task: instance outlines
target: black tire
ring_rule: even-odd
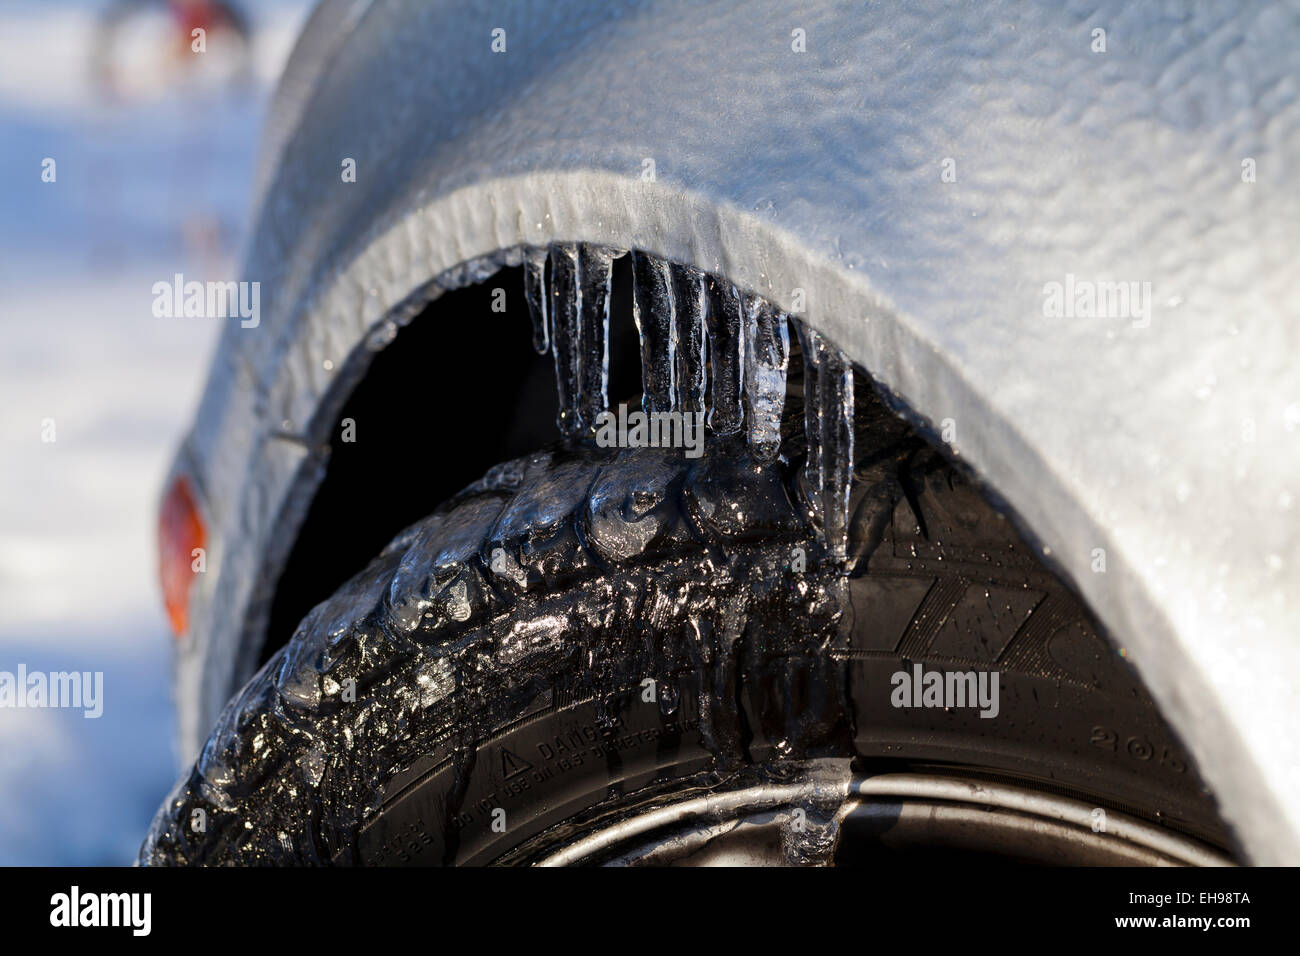
[[[804,505],[799,398],[790,397],[783,460],[758,467],[739,440],[712,439],[698,461],[657,449],[607,451],[584,445],[559,446],[500,467],[396,538],[367,568],[306,617],[291,640],[228,705],[196,765],[160,810],[139,857],[146,864],[283,863],[424,864],[528,862],[542,845],[632,805],[724,788],[747,775],[778,776],[802,760],[850,756],[858,773],[937,768],[1034,786],[1111,808],[1221,847],[1228,841],[1208,792],[1126,662],[1100,637],[1079,603],[965,477],[860,386],[849,575],[829,566]],[[891,675],[917,662],[929,668],[995,668],[1001,673],[1001,714],[990,721],[971,709],[902,709],[891,706]],[[655,703],[643,702],[645,680],[654,680]]]

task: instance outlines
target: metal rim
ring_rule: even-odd
[[[589,832],[537,859],[540,866],[701,862],[706,865],[833,864],[846,823],[869,818],[912,821],[901,840],[907,849],[940,848],[939,841],[958,840],[971,853],[1002,846],[1008,856],[1069,865],[1112,863],[1137,865],[1232,866],[1233,862],[1220,852],[1190,838],[1116,811],[1104,811],[1104,829],[1095,830],[1097,807],[1044,791],[973,779],[927,774],[895,773],[871,777],[853,776],[831,796],[825,783],[813,780],[787,784],[763,784],[708,794],[645,810]],[[808,841],[811,853],[772,853],[772,828],[787,832],[798,807],[827,806],[828,795],[837,804],[827,809],[822,839]],[[748,837],[720,853],[701,853],[709,844]]]

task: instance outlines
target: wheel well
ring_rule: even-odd
[[[552,359],[533,350],[521,267],[508,267],[480,283],[446,292],[427,305],[372,362],[363,379],[348,397],[331,431],[328,465],[278,580],[259,654],[258,667],[289,639],[303,617],[372,559],[400,530],[426,516],[440,503],[477,479],[493,464],[526,454],[559,437],[554,424],[558,408]],[[633,320],[630,257],[616,259],[610,307],[610,397],[640,394],[639,358]],[[344,425],[351,419],[352,433],[346,435]]]

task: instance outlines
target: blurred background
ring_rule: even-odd
[[[250,192],[262,118],[274,83],[311,4],[304,0],[0,0],[0,671],[103,671],[103,717],[87,720],[80,710],[0,708],[0,864],[130,864],[153,812],[178,776],[169,685],[171,642],[156,584],[156,506],[167,466],[195,408],[221,319],[153,318],[151,286],[180,272],[207,280],[237,279],[240,253],[250,222]],[[203,30],[204,51],[194,51],[194,30]]]

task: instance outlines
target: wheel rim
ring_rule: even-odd
[[[1041,790],[986,781],[929,774],[899,773],[852,777],[833,796],[818,782],[762,784],[700,796],[630,814],[541,854],[538,865],[849,865],[887,857],[948,855],[1047,865],[1150,865],[1231,866],[1231,860],[1205,844],[1119,812],[1109,811]]]

